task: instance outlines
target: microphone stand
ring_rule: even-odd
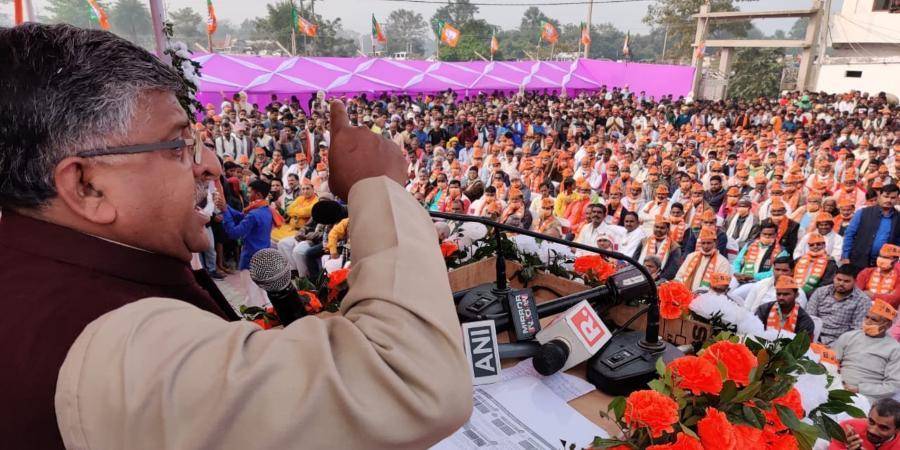
[[[614,259],[626,261],[640,272],[648,284],[653,287],[649,296],[650,304],[647,310],[647,324],[644,338],[639,342],[639,346],[653,353],[665,350],[665,344],[659,340],[659,332],[660,318],[658,293],[652,277],[647,269],[632,257],[616,252],[605,250],[595,247],[550,236],[521,228],[500,223],[481,217],[458,214],[429,211],[431,217],[448,220],[479,223],[486,226],[494,228],[497,247],[497,286],[493,292],[505,295],[509,290],[506,280],[505,258],[501,246],[501,230],[529,236],[539,239],[603,255]],[[504,313],[509,313],[507,305],[504,301]]]

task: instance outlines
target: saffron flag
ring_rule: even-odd
[[[630,57],[630,50],[629,46],[630,34],[630,30],[626,35],[624,42],[622,51],[624,56],[626,59]]]
[[[301,16],[297,15],[296,23],[299,31],[307,36],[312,37],[317,37],[317,25],[305,19]]]
[[[384,45],[387,41],[381,26],[377,21],[373,13],[372,18],[372,36],[373,40],[378,42]]]
[[[93,19],[97,21],[100,26],[103,30],[109,30],[110,26],[107,14],[97,2],[96,0],[88,0],[89,5],[91,9],[91,15]]]
[[[499,43],[495,35],[492,35],[490,45],[490,51],[491,55],[494,55],[499,49]]]
[[[207,24],[207,32],[211,35],[215,33],[217,29],[217,20],[214,7],[211,0],[207,0],[208,13]]]
[[[461,34],[459,30],[448,23],[444,22],[439,22],[440,37],[440,41],[451,47],[456,47],[460,38]]]
[[[695,60],[703,57],[705,52],[705,41],[700,43],[696,50],[695,55]]]
[[[542,23],[541,39],[552,44],[554,44],[558,41],[559,35],[558,31],[555,26],[551,23],[546,21]]]
[[[581,30],[581,43],[586,46],[590,44],[591,42],[590,31],[588,27],[583,22]]]

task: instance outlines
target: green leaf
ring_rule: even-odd
[[[825,415],[820,415],[819,417],[826,431],[828,437],[833,440],[836,440],[842,443],[846,443],[847,441],[846,435],[844,430],[836,421],[829,417]]]
[[[624,441],[614,439],[595,437],[591,445],[594,447],[604,448],[608,448],[613,447],[619,445],[625,445],[631,448],[635,448],[631,443]]]
[[[760,390],[762,386],[762,381],[755,381],[743,389],[739,391],[732,401],[735,403],[742,403],[749,400],[755,396]]]
[[[754,427],[760,429],[764,428],[765,422],[764,417],[760,411],[756,408],[751,407],[746,405],[742,405],[741,409],[744,421]]]
[[[656,361],[655,367],[657,372],[660,376],[665,376],[666,372],[666,367],[665,363],[661,357]]]
[[[648,386],[653,390],[658,392],[664,395],[669,395],[670,391],[668,387],[659,379],[655,379],[648,382]]]
[[[785,351],[791,355],[795,360],[804,356],[809,349],[810,339],[809,335],[804,332],[801,332],[795,336],[795,338],[790,341],[785,348]]]
[[[830,390],[828,394],[829,401],[833,400],[846,403],[852,402],[852,398],[856,395],[852,392],[847,390],[841,389],[837,389],[833,390]]]
[[[727,403],[733,400],[737,393],[737,387],[735,382],[731,380],[726,380],[723,385],[723,388],[719,395],[720,402]]]
[[[685,434],[689,436],[698,440],[699,440],[699,436],[692,430],[689,427],[682,423],[680,423],[681,431]]]
[[[622,417],[624,414],[626,402],[626,397],[618,396],[613,399],[607,407],[607,411],[611,411],[615,415],[616,421],[621,421]]]

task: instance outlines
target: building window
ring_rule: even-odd
[[[848,78],[861,78],[862,76],[862,71],[849,70],[845,72],[845,77]]]
[[[873,7],[873,11],[881,11],[900,12],[900,0],[874,0]]]

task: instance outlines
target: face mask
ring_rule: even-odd
[[[708,251],[704,250],[701,246],[700,250],[701,254],[707,256],[712,255],[715,251],[717,249],[713,248]]]
[[[863,324],[862,329],[866,335],[872,337],[878,337],[881,333],[881,328],[877,325]]]
[[[893,266],[891,259],[879,256],[876,260],[876,264],[878,268],[885,271],[890,270]]]
[[[760,236],[759,239],[760,243],[767,246],[772,244],[774,242],[774,238],[772,237],[766,237]]]
[[[776,224],[780,224],[784,217],[785,216],[771,216],[771,218],[772,222]]]

